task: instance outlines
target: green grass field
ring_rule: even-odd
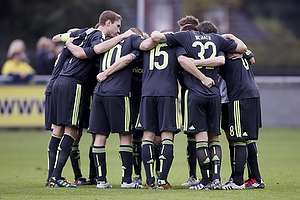
[[[108,177],[108,182],[114,187],[111,189],[97,189],[96,186],[79,186],[75,189],[67,188],[49,188],[45,187],[45,182],[47,175],[47,146],[50,136],[49,132],[26,130],[11,131],[5,130],[0,130],[0,199],[75,199],[158,199],[300,199],[300,128],[263,128],[260,133],[260,137],[258,143],[260,170],[266,185],[266,189],[260,190],[226,191],[222,190],[218,191],[192,191],[185,187],[181,187],[181,184],[187,180],[188,176],[186,157],[186,139],[184,134],[179,134],[175,136],[175,158],[169,176],[169,181],[172,186],[172,190],[128,190],[120,188],[121,175],[120,162],[118,155],[119,140],[117,135],[112,135],[108,140],[106,149],[107,153]],[[90,135],[86,132],[83,136],[80,147],[81,151],[82,168],[84,176],[88,176],[88,151],[90,143]],[[223,157],[221,173],[222,181],[226,181],[230,175],[228,146],[224,134],[221,137],[221,143],[223,150]],[[69,160],[62,174],[70,180],[74,178]]]

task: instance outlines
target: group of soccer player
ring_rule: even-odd
[[[66,33],[53,36],[53,42],[65,42],[65,46],[55,64],[51,79],[47,86],[45,104],[45,122],[47,130],[53,130],[48,146],[48,175],[46,187],[73,187],[95,184],[97,188],[112,188],[107,179],[106,154],[105,147],[107,138],[113,133],[118,133],[120,139],[119,152],[122,168],[121,188],[143,188],[141,172],[143,163],[146,176],[146,189],[171,189],[167,178],[174,158],[174,135],[182,130],[187,136],[187,148],[189,171],[189,180],[181,185],[197,190],[226,189],[265,188],[260,175],[257,159],[257,149],[254,141],[258,139],[258,131],[261,125],[259,91],[254,79],[250,66],[254,61],[253,55],[242,41],[231,34],[219,35],[217,27],[213,23],[205,21],[201,23],[194,16],[187,16],[178,21],[181,30],[175,33],[168,31],[153,31],[150,36],[135,27],[120,35],[121,16],[112,11],[105,11],[100,15],[98,24],[94,28],[72,29]],[[222,152],[219,140],[220,130],[221,106],[222,104],[222,127],[226,134],[230,148],[232,174],[229,180],[222,185],[220,175]],[[79,144],[83,128],[87,129],[91,136],[89,179],[84,178],[80,169],[80,161]],[[69,182],[62,175],[62,171],[70,156],[75,177],[74,183]],[[182,96],[181,103],[183,127],[179,122],[178,87],[180,82]],[[196,173],[197,159],[202,177],[199,182]],[[244,181],[244,171],[247,162],[249,179]],[[228,98],[225,103],[223,96]]]

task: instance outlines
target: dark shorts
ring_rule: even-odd
[[[51,102],[50,109],[51,107],[50,115],[50,119],[49,121],[53,124],[60,126],[70,126],[74,127],[79,128],[79,123],[81,119],[83,106],[84,92],[82,85],[75,80],[70,78],[61,78],[59,77],[53,85],[52,91],[50,97],[50,104]]]
[[[137,120],[139,112],[139,106],[137,106],[131,105],[130,120],[130,133],[134,134],[133,135],[133,138],[142,138],[143,136],[143,130],[137,130],[135,127],[137,123]]]
[[[229,130],[230,126],[229,127],[229,122],[228,107],[228,103],[222,103],[221,106],[221,128],[224,130]]]
[[[185,110],[186,110],[184,118],[185,119],[184,124],[184,130],[185,134],[190,133],[194,134],[195,133],[206,131],[210,134],[220,134],[220,119],[221,109],[220,96],[213,98],[205,98],[197,96],[191,93],[187,89],[185,96]]]
[[[124,96],[112,97],[101,96],[94,94],[92,102],[90,117],[89,122],[90,120],[88,132],[94,134],[99,134],[109,136],[110,133],[129,133],[130,121],[130,107],[129,98]]]
[[[229,121],[230,129],[229,127],[230,132],[231,140],[257,140],[258,138],[258,134],[259,130],[262,126],[261,117],[261,113],[260,98],[248,98],[250,99],[237,100],[228,104]]]
[[[83,132],[83,129],[88,129],[89,125],[90,110],[92,98],[92,96],[85,95],[84,100],[83,110],[82,115],[82,120],[80,122],[79,127],[79,131]]]
[[[45,107],[45,130],[49,130],[52,131],[52,125],[50,121],[50,109],[51,111],[50,107],[51,103],[50,102],[50,94],[46,94],[45,97],[45,105],[44,103]]]
[[[180,126],[178,108],[178,99],[175,97],[160,97],[158,96],[152,97],[142,97],[140,105],[140,113],[136,127],[136,129],[141,130],[146,130],[154,132],[157,134],[161,133],[163,131],[171,131],[175,133],[180,132]]]

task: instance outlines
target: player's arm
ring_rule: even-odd
[[[67,40],[70,36],[71,32],[78,30],[80,29],[77,28],[74,28],[70,29],[66,32],[68,33],[58,34],[52,37],[52,41],[55,43],[59,43],[66,42]]]
[[[197,66],[201,66],[216,67],[220,66],[225,64],[225,57],[223,55],[219,55],[221,56],[214,57],[203,59],[199,60],[201,59],[192,59],[195,65]]]
[[[128,65],[131,62],[137,58],[137,56],[135,54],[131,53],[124,56],[123,56],[119,59],[111,66],[104,71],[98,74],[96,77],[98,81],[98,82],[102,82],[110,75],[122,69]]]
[[[245,43],[243,41],[236,37],[232,34],[224,34],[222,35],[225,39],[226,38],[233,40],[237,43],[237,46],[235,52],[240,53],[245,53],[247,51],[247,47]]]
[[[98,44],[94,46],[94,50],[96,54],[100,54],[105,52],[112,48],[114,46],[121,41],[125,39],[131,35],[136,33],[134,33],[134,32],[129,29],[130,30],[128,30],[122,34],[119,35],[111,39],[107,40],[104,42]]]
[[[83,48],[72,43],[74,39],[75,38],[68,38],[66,42],[66,45],[67,47],[74,56],[80,59],[84,59],[88,58]]]
[[[151,37],[154,42],[159,42],[157,43],[162,42],[167,42],[167,39],[164,34],[159,32],[160,31],[154,31],[151,33]]]
[[[207,77],[199,70],[198,69],[192,60],[185,56],[181,55],[178,57],[178,61],[183,68],[188,72],[200,80],[205,86],[209,88],[213,86],[215,84],[214,80],[209,77]]]
[[[253,53],[249,50],[246,51],[246,52],[242,54],[240,53],[230,53],[226,56],[229,56],[227,57],[234,60],[237,59],[243,58],[247,59],[250,63],[251,65],[255,63],[255,59]]]
[[[140,45],[140,50],[145,51],[149,50],[153,48],[159,44],[159,42],[156,42],[150,37],[142,41]]]

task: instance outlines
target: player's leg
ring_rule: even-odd
[[[48,174],[46,186],[50,186],[49,183],[51,177],[54,169],[56,159],[57,151],[58,147],[62,137],[64,131],[64,127],[60,126],[53,125],[53,132],[50,138],[48,145]]]
[[[209,135],[209,150],[211,165],[211,173],[210,177],[211,181],[211,189],[222,189],[221,179],[220,174],[221,163],[222,157],[222,151],[218,135]]]
[[[58,148],[57,157],[54,170],[53,171],[52,175],[52,179],[54,179],[59,186],[64,187],[77,187],[73,185],[68,183],[69,182],[65,181],[61,174],[62,174],[63,167],[64,167],[66,163],[71,151],[72,145],[77,135],[77,128],[75,127],[65,126],[64,131],[65,132],[62,138]],[[51,185],[54,186],[54,184]]]
[[[93,155],[93,147],[95,139],[95,134],[91,134],[92,136],[92,140],[91,144],[89,148],[89,176],[88,183],[89,181],[91,185],[97,185],[97,174],[94,160]]]
[[[154,153],[156,158],[155,163],[155,168],[156,180],[157,184],[160,177],[160,162],[159,158],[162,144],[162,140],[160,135],[161,135],[160,133],[156,133],[154,140]]]
[[[88,132],[92,134],[92,140],[93,146],[92,151],[92,155],[96,171],[97,183],[96,187],[101,189],[108,188],[113,188],[107,181],[106,174],[107,176],[106,157],[106,152],[105,148],[106,140],[109,135],[111,131],[110,128],[110,124],[106,114],[107,107],[105,103],[105,98],[98,95],[94,94],[92,101],[89,123],[89,127]]]
[[[93,156],[96,170],[97,178],[97,188],[103,189],[104,188],[112,188],[112,187],[107,181],[106,175],[107,175],[106,156],[105,146],[107,137],[106,135],[96,134],[95,136],[95,140],[92,152],[93,152]]]
[[[173,161],[174,157],[174,146],[173,142],[174,138],[174,133],[170,131],[163,131],[161,134],[162,141],[162,145],[161,145],[159,157],[160,165],[160,176],[158,182],[158,189],[170,189],[169,186],[167,179],[171,165]]]
[[[153,140],[154,142],[155,133],[151,131],[144,131],[143,137],[142,150],[142,159],[145,172],[146,176],[146,189],[154,189],[155,185],[154,169],[154,165],[156,158],[156,156],[154,152],[154,145]]]

